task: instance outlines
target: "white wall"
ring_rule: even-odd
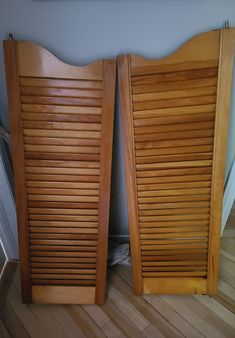
[[[95,0],[76,0],[72,1],[66,0],[0,0],[0,39],[6,39],[9,32],[13,33],[16,39],[31,40],[41,44],[67,62],[75,64],[83,64],[99,58],[114,57],[119,54],[126,53],[136,53],[148,57],[161,57],[172,52],[186,40],[198,33],[216,28],[220,28],[225,20],[230,20],[230,25],[235,27],[235,0],[131,0]],[[111,230],[112,234],[128,234],[124,180],[121,149],[119,114],[117,114],[115,132],[114,167],[111,218],[112,223]],[[0,47],[0,107],[2,123],[7,127],[7,109],[2,47]],[[230,131],[230,135],[227,166],[231,163],[235,150],[235,131],[235,110],[234,108]]]

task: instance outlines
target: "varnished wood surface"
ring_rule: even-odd
[[[211,31],[194,37],[169,56],[156,60],[151,60],[133,55],[119,56],[119,71],[123,128],[123,139],[131,247],[133,252],[133,269],[134,287],[136,292],[166,292],[189,292],[214,294],[216,290],[216,282],[218,274],[219,236],[223,188],[223,176],[226,150],[226,139],[228,116],[230,105],[231,78],[235,43],[235,29]],[[186,263],[182,265],[176,263],[187,262],[188,254],[191,258],[199,253],[206,255],[207,259],[198,258],[197,264]],[[166,262],[164,256],[168,256],[167,266],[148,265],[150,256],[152,262],[159,262],[162,256],[162,263]],[[221,94],[226,90],[226,95]]]
[[[85,66],[74,66],[66,64],[38,45],[22,41],[5,41],[5,48],[12,134],[14,153],[13,157],[17,199],[18,222],[22,268],[22,294],[24,302],[80,303],[105,303],[106,266],[109,212],[114,104],[116,65],[115,60],[101,60]],[[87,264],[92,257],[95,267],[91,269]],[[73,259],[83,264],[79,267],[69,260]]]

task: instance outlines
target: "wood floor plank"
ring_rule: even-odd
[[[26,305],[22,303],[20,294],[13,284],[11,286],[8,293],[8,299],[15,312],[17,312],[18,315],[20,320],[24,323],[25,327],[29,334],[31,338],[48,338],[48,336],[46,332],[42,326],[35,317],[30,308]]]
[[[112,303],[110,299],[108,297],[105,304],[101,306],[102,310],[109,316],[114,324],[120,328],[125,337],[131,338],[135,337],[136,338],[143,338],[143,335],[141,331],[137,329],[137,327],[120,311],[116,305]]]
[[[17,313],[10,304],[7,299],[5,303],[3,311],[1,313],[1,317],[9,333],[12,338],[30,338],[30,335],[26,329],[24,324],[20,319]]]
[[[68,306],[70,305],[65,305],[64,307],[69,314],[81,329],[88,338],[105,338],[104,334],[101,330],[89,316],[83,309],[80,305],[76,305]]]
[[[79,337],[84,338],[86,337],[86,335],[81,329],[71,316],[68,313],[62,305],[51,305],[50,304],[49,309],[50,312],[57,321],[62,326],[65,333],[64,337],[75,338]]]
[[[128,317],[131,322],[141,331],[143,331],[149,324],[149,322],[129,301],[125,300],[121,293],[115,288],[112,286],[110,286],[108,292],[108,296],[111,301],[115,304],[122,313]]]
[[[199,301],[205,306],[207,307],[218,316],[231,327],[235,330],[235,314],[230,311],[213,298],[206,295],[194,295],[195,298]],[[232,333],[235,334],[235,331]]]
[[[3,338],[11,338],[8,331],[2,321],[0,319],[0,337]]]
[[[184,336],[190,338],[199,338],[204,336],[196,329],[191,325],[181,316],[175,311],[174,311],[172,307],[165,302],[158,296],[150,296],[144,295],[143,297],[155,310],[159,312],[161,316],[162,316],[172,325]],[[118,266],[118,272],[119,274],[131,288],[132,284],[132,279],[131,270],[126,267],[122,266]]]
[[[66,332],[60,322],[57,321],[49,310],[50,306],[46,305],[36,304],[30,304],[29,306],[32,312],[45,331],[47,335],[47,337],[56,338],[63,338],[66,336]]]
[[[122,274],[119,275],[117,270],[117,273],[112,274],[111,282],[120,293],[142,314],[143,314],[146,319],[159,331],[166,337],[182,337],[179,331],[175,329],[175,327],[169,322],[157,311],[140,296],[135,296],[133,292],[131,287],[121,278]]]
[[[181,300],[182,299],[187,296],[171,296],[165,295],[160,297],[165,300],[168,304],[172,306],[174,310],[178,313],[183,317],[192,325],[203,335],[207,337],[221,338],[221,333],[220,333],[211,325],[207,322],[206,318],[201,318],[194,310],[194,309],[184,304]]]
[[[125,337],[121,331],[119,329],[110,319],[107,315],[99,306],[95,305],[84,305],[83,308],[86,312],[96,324],[96,325],[100,327],[100,328],[107,337],[123,338]]]
[[[198,316],[204,320],[206,319],[206,322],[214,328],[221,336],[230,337],[235,336],[235,332],[234,328],[229,325],[216,314],[207,307],[197,299],[195,297],[189,296],[183,296],[181,300],[186,306],[191,308]]]
[[[178,329],[182,334],[184,336],[190,338],[195,338],[204,337],[200,332],[178,313],[168,304],[162,300],[159,296],[151,296],[145,295],[144,298],[147,302],[153,306],[156,310],[160,312],[162,316]]]

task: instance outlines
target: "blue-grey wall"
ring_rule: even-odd
[[[235,27],[235,0],[111,0],[72,0],[0,0],[0,40],[7,38],[9,32],[13,33],[16,39],[31,40],[42,45],[67,62],[75,64],[84,64],[99,58],[114,57],[119,54],[126,53],[136,53],[148,57],[162,57],[172,52],[186,40],[198,33],[216,28],[220,28],[225,20],[230,20],[230,25]],[[115,130],[111,214],[111,234],[128,234],[123,164],[121,148],[119,108],[117,109]],[[1,119],[4,126],[8,126],[6,95],[2,49],[1,45],[0,50],[0,105]],[[227,172],[235,152],[235,108],[233,111],[230,126],[229,146],[227,157]]]

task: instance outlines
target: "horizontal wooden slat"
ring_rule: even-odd
[[[48,240],[48,242],[45,242],[45,240],[38,240],[35,244],[35,240],[34,239],[34,243],[30,243],[29,249],[33,252],[37,251],[42,253],[46,251],[47,252],[55,252],[60,251],[60,252],[65,254],[66,257],[66,253],[71,252],[75,253],[78,252],[82,252],[87,254],[91,252],[96,252],[97,250],[97,246],[95,245],[91,245],[87,244],[86,245],[84,240],[80,240],[79,242],[83,242],[83,244],[79,244],[74,242],[75,241],[70,240],[66,243],[63,243],[63,241],[55,243],[56,242],[52,240]]]
[[[33,269],[34,272],[36,270],[34,269],[43,268],[50,268],[54,269],[59,268],[64,269],[62,268],[68,269],[72,268],[73,269],[94,269],[96,268],[96,264],[92,263],[67,263],[69,262],[63,263],[59,262],[45,263],[46,262],[40,263],[32,263],[31,261],[31,266]]]
[[[173,237],[174,235],[174,233],[181,233],[196,232],[201,231],[208,232],[209,228],[209,226],[189,226],[185,227],[183,224],[182,227],[179,223],[179,226],[170,227],[144,228],[140,228],[141,239],[142,238],[149,238],[151,239],[158,238],[158,235],[162,233],[167,233],[172,235]]]
[[[182,256],[184,261],[185,257],[193,257],[199,255],[203,255],[207,257],[208,252],[207,248],[180,248],[178,249],[173,249],[169,251],[167,250],[142,251],[141,253],[142,259],[148,261],[152,261],[158,258],[164,260],[164,259],[169,260],[169,258],[173,259],[174,258],[180,259]]]
[[[163,91],[148,93],[140,94],[136,94],[132,95],[132,99],[133,103],[137,103],[138,102],[142,103],[147,102],[160,100],[165,99],[169,99],[191,97],[197,97],[215,95],[216,93],[216,86],[212,87],[198,88],[187,88],[183,89],[177,88],[177,90],[170,91]]]
[[[49,201],[28,201],[28,207],[33,208],[52,208],[71,209],[83,209],[94,210],[98,210],[98,203],[90,202],[75,202],[55,201],[57,202]]]
[[[30,252],[30,256],[32,260],[35,257],[39,257],[40,259],[44,257],[53,259],[58,257],[62,257],[63,260],[65,257],[65,253],[62,251],[43,251],[33,250],[31,247]],[[76,252],[66,252],[66,258],[70,258],[68,257],[75,258],[80,258],[84,259],[89,258],[93,258],[97,257],[97,252],[81,252],[83,251],[78,252],[74,251]]]
[[[69,168],[63,167],[65,168],[51,167],[26,167],[26,173],[29,174],[57,174],[66,175],[70,174],[75,175],[91,175],[98,176],[100,172],[100,170],[99,169],[89,168]]]
[[[185,161],[183,162],[190,161],[210,160],[211,160],[214,153],[210,152],[203,152],[203,153],[183,154],[175,154],[163,155],[145,156],[136,158],[137,169],[139,164],[147,164],[154,163],[152,164],[158,163],[175,162],[180,161],[178,162]]]
[[[135,128],[135,138],[136,142],[144,142],[154,140],[154,139],[151,134],[159,133],[174,132],[182,132],[190,130],[205,130],[203,129],[209,130],[213,128],[214,124],[213,120],[208,122],[187,123],[182,123],[165,125],[142,127]]]
[[[204,277],[207,276],[207,272],[206,271],[202,271],[186,272],[180,271],[182,272],[145,272],[143,273],[143,277],[171,277],[176,276],[182,278],[182,277],[193,276],[197,277],[198,276]]]
[[[29,229],[30,233],[53,234],[79,234],[80,237],[86,237],[92,236],[92,239],[97,233],[97,229],[92,227],[92,229],[89,224],[86,228],[86,224],[84,224],[82,228],[81,225],[77,226],[74,226],[67,223],[67,226],[65,225],[64,228],[60,222],[59,228],[53,227],[54,223],[51,225],[44,225],[44,223],[39,223],[39,222],[35,224],[37,225],[31,223]]]
[[[208,243],[208,236],[206,235],[207,236],[196,238],[183,238],[181,237],[177,238],[173,238],[165,239],[167,238],[162,239],[146,240],[141,240],[140,245],[141,243],[141,250],[151,250],[158,249],[157,246],[164,247],[166,246],[170,248],[172,244],[172,247],[182,244],[182,246],[189,245],[199,245],[203,244]]]
[[[30,237],[29,242],[29,244],[31,247],[36,246],[45,246],[49,245],[54,246],[58,245],[63,247],[59,248],[63,250],[64,246],[79,246],[78,252],[81,248],[86,247],[92,247],[92,250],[95,250],[97,246],[97,241],[93,240],[87,240],[69,239],[43,239],[45,238],[39,239],[31,239]],[[95,248],[95,249],[93,248],[94,246]]]
[[[182,176],[195,174],[199,175],[200,174],[211,174],[211,166],[209,166],[205,167],[193,168],[194,167],[187,168],[167,169],[163,170],[141,171],[137,172],[137,176],[138,178],[147,177],[162,177],[177,176],[182,178]]]
[[[28,218],[30,220],[42,220],[47,221],[45,220],[52,221],[93,221],[98,222],[98,216],[88,215],[77,216],[73,215],[51,215],[34,215],[30,214]]]
[[[51,207],[45,208],[30,208],[32,207],[28,208],[28,214],[31,215],[74,215],[93,215],[97,216],[98,214],[98,208],[97,210],[93,209],[78,209],[80,208],[75,209],[71,209],[55,208],[49,208]]]
[[[81,203],[88,202],[97,202],[99,201],[99,197],[93,196],[84,196],[58,195],[35,195],[29,194],[28,197],[28,201],[51,201],[56,202],[54,201],[67,202],[83,202]]]
[[[20,77],[20,82],[21,86],[33,86],[37,87],[68,88],[75,88],[94,89],[102,89],[102,81],[77,80],[67,79],[58,79],[44,78]]]
[[[142,156],[155,156],[177,154],[191,154],[208,152],[212,152],[213,150],[213,145],[211,144],[212,145],[187,146],[179,147],[181,146],[176,147],[156,148],[148,149],[136,150],[136,155],[137,159]]]
[[[36,86],[38,87],[27,85],[28,86],[21,85],[20,89],[21,95],[25,95],[47,97],[54,97],[71,98],[69,97],[78,98],[101,98],[102,96],[102,92],[101,90],[93,89],[92,90],[81,88],[68,88],[48,87]]]
[[[216,96],[214,95],[210,95],[208,96],[190,97],[182,98],[164,99],[152,101],[143,102],[139,102],[133,103],[133,110],[136,111],[145,110],[149,110],[163,108],[182,107],[198,105],[203,105],[214,104],[216,101]]]
[[[25,129],[27,128],[23,129],[23,135],[25,136],[44,137],[50,137],[69,138],[76,138],[95,139],[100,139],[100,135],[101,136],[99,131],[78,131],[64,130],[36,129]]]
[[[90,254],[94,254],[96,255],[97,250],[97,246],[79,245],[58,245],[54,244],[52,245],[44,244],[46,245],[38,244],[36,245],[30,245],[30,250],[33,254],[33,256],[36,251],[36,256],[44,257],[45,252],[49,253],[48,254],[47,256],[56,256],[58,251],[61,252],[62,256],[64,257],[69,256],[76,257],[76,253],[83,254],[82,258],[83,257],[97,257],[95,256],[90,256]]]
[[[141,128],[146,127],[151,126],[149,127],[156,126],[174,124],[191,123],[209,121],[213,121],[215,117],[215,113],[205,113],[201,114],[195,114],[181,115],[171,116],[159,117],[144,119],[138,119],[134,120],[134,126],[138,132],[138,128],[143,127]]]
[[[145,135],[138,135],[134,138],[137,138],[136,146],[138,147],[137,144],[140,144],[140,148],[137,149],[143,149],[143,143],[145,143],[145,145],[150,144],[148,143],[155,145],[152,147],[155,147],[157,141],[158,141],[180,140],[185,139],[185,147],[187,144],[187,139],[202,138],[212,137],[214,135],[214,131],[213,129],[210,129],[206,130],[201,130],[183,131],[179,131],[168,133],[160,133]]]
[[[140,226],[144,228],[145,227],[171,227],[175,226],[179,227],[186,226],[209,226],[209,221],[208,219],[204,220],[180,220],[162,221],[157,219],[159,218],[157,218],[153,221],[146,222],[142,222],[141,221]]]
[[[152,222],[156,220],[158,221],[162,221],[179,220],[208,220],[209,218],[209,214],[181,214],[177,215],[169,215],[159,216],[159,214],[156,218],[156,215],[150,216],[140,216],[139,219],[142,222]]]
[[[60,189],[58,188],[54,189],[46,188],[42,188],[36,187],[38,188],[27,188],[27,192],[28,194],[43,195],[43,194],[48,195],[57,195],[76,196],[99,196],[99,192],[98,190],[84,189],[85,190],[79,189],[64,189],[66,188]]]
[[[145,273],[146,272],[158,272],[163,271],[168,272],[175,271],[175,272],[195,271],[199,272],[200,271],[206,271],[207,269],[207,263],[200,263],[202,264],[187,266],[174,266],[158,267],[160,266],[154,267],[143,267],[142,271]]]
[[[24,112],[23,111],[22,116],[23,121],[41,121],[60,122],[64,122],[85,123],[100,123],[101,121],[101,116],[99,115],[94,115],[74,114],[55,114],[41,113]]]
[[[23,121],[23,128],[26,129],[42,129],[59,130],[88,131],[100,131],[101,129],[101,124],[99,123],[81,123],[59,122],[29,121]]]
[[[192,161],[173,162],[153,163],[142,164],[138,164],[136,165],[137,171],[145,170],[162,169],[178,168],[193,167],[204,167],[202,166],[208,167],[212,165],[212,160],[200,160],[196,161],[190,160]]]
[[[138,200],[139,204],[144,204],[148,203],[152,204],[159,203],[157,202],[162,203],[167,202],[165,203],[171,202],[175,203],[176,202],[188,202],[189,200],[189,195],[184,195],[180,196],[169,196],[151,197],[139,197]],[[200,202],[205,201],[210,201],[210,194],[207,194],[203,195],[191,195],[190,197],[190,201],[192,202],[196,201]],[[141,206],[138,207],[141,208]]]
[[[99,154],[94,154],[92,153],[88,154],[84,152],[85,153],[78,153],[80,154],[72,153],[67,152],[69,153],[57,152],[58,153],[53,152],[49,152],[49,153],[37,151],[37,152],[32,151],[30,152],[25,152],[25,159],[29,159],[32,160],[32,159],[39,160],[53,160],[55,161],[60,160],[67,161],[65,160],[72,161],[91,161],[98,162],[100,158]]]
[[[26,181],[27,187],[34,188],[61,188],[59,189],[63,188],[72,189],[70,188],[77,189],[93,189],[98,190],[99,188],[99,183],[85,182],[61,182],[40,181],[39,181]]]
[[[86,275],[81,274],[77,275],[71,274],[48,274],[38,273],[34,273],[30,276],[34,279],[41,279],[39,278],[46,279],[64,279],[68,280],[69,279],[90,279],[94,280],[96,279],[96,275],[90,275],[86,274]]]
[[[207,104],[190,106],[179,107],[161,108],[150,110],[142,110],[133,112],[134,120],[141,119],[153,118],[162,117],[166,117],[180,115],[184,115],[193,114],[193,115],[205,113],[214,113],[216,108],[215,102],[211,104]]]
[[[56,137],[58,138],[48,137],[24,137],[24,144],[33,145],[40,145],[38,144],[45,145],[49,145],[76,146],[94,146],[99,147],[100,145],[100,140],[98,139],[89,139],[69,138],[64,138]]]
[[[164,196],[170,196],[193,195],[206,195],[210,193],[211,189],[209,188],[191,188],[187,189],[174,189],[176,190],[171,189],[163,190],[159,190],[139,191],[137,195],[139,197]]]
[[[179,176],[159,177],[153,177],[155,176],[149,177],[137,178],[137,183],[139,187],[143,184],[147,185],[150,184],[173,184],[170,186],[174,186],[174,184],[179,183],[192,183],[201,181],[202,183],[206,181],[206,182],[210,182],[211,178],[211,174],[199,174],[197,175],[187,175],[183,176],[183,177],[179,175]]]
[[[100,164],[99,162],[81,161],[63,161],[45,160],[25,160],[26,166],[41,167],[50,167],[75,168],[100,168]]]
[[[144,150],[151,149],[160,149],[162,148],[175,149],[179,147],[194,147],[199,146],[212,145],[213,143],[213,137],[202,137],[200,138],[192,138],[182,139],[166,140],[160,141],[140,142],[135,144],[135,147],[137,152],[142,149]]]
[[[155,210],[170,209],[172,212],[173,214],[174,210],[172,209],[183,208],[199,208],[203,207],[208,208],[210,205],[209,198],[208,201],[191,201],[177,202],[173,201],[169,203],[170,202],[162,203],[160,199],[159,202],[160,203],[150,204],[138,204],[139,210]]]
[[[218,71],[217,66],[212,67],[202,68],[199,67],[195,69],[189,70],[184,70],[170,71],[169,68],[167,72],[163,72],[159,71],[159,73],[149,75],[143,74],[145,76],[132,76],[132,86],[137,85],[160,83],[165,82],[172,81],[176,81],[196,79],[210,78],[217,77]],[[169,67],[169,65],[166,66]]]
[[[35,187],[37,188],[32,187],[28,187],[27,190],[28,194],[32,194],[41,195],[43,194],[48,195],[65,195],[70,196],[68,195],[75,196],[97,196],[99,195],[99,191],[98,190],[86,189],[77,189],[67,188],[69,189],[63,188],[53,188]]]
[[[87,265],[96,263],[96,258],[90,257],[92,258],[74,257],[31,257],[31,264],[73,264],[80,264],[82,265],[87,264]]]
[[[48,288],[55,288],[62,287],[67,289],[69,286],[69,288],[75,286],[76,290],[79,286],[83,289],[89,287],[89,289],[96,286],[96,281],[94,280],[77,280],[71,279],[53,280],[38,278],[34,278],[31,280],[32,284],[32,290],[35,288],[42,288],[44,292],[44,290],[45,286],[48,290]],[[64,301],[57,297],[57,298],[53,297],[53,301],[52,300],[52,299],[47,297],[43,298],[40,297],[40,302],[38,299],[35,295],[33,299],[34,303],[41,303],[45,304],[49,302],[51,303],[52,305],[54,300],[55,305],[56,304],[60,304]],[[73,297],[72,301],[68,301],[66,297],[65,303],[69,302],[69,304],[73,304],[73,303],[77,304],[78,302],[81,303],[81,296],[79,296],[79,300]],[[88,304],[87,296],[84,301],[84,304]],[[93,298],[89,302],[94,305],[94,298]]]
[[[39,230],[35,228],[31,228],[35,231],[30,231],[29,236],[30,240],[39,240],[43,239],[48,241],[48,244],[50,239],[57,240],[79,240],[81,241],[81,245],[89,245],[89,244],[93,245],[97,245],[97,234],[86,234],[72,233],[64,231],[64,233],[58,233],[49,231],[43,233],[36,231]]]
[[[209,214],[210,210],[210,208],[206,208],[201,207],[197,208],[191,208],[183,207],[183,206],[180,208],[171,209],[167,207],[165,208],[167,209],[160,209],[162,208],[157,209],[147,210],[139,210],[139,216],[152,216],[171,215],[194,215],[195,218],[199,213],[199,215],[202,214],[204,215]]]
[[[159,243],[155,245],[143,245],[141,246],[141,250],[163,250],[169,250],[169,254],[171,249],[173,250],[177,249],[205,249],[208,247],[208,243],[206,241],[197,243],[193,242],[185,243],[179,242],[175,244],[172,243],[168,244],[164,244],[159,242]]]
[[[177,232],[171,233],[169,230],[169,234],[166,229],[166,233],[150,234],[141,234],[140,236],[142,245],[149,244],[157,244],[159,239],[172,239],[172,241],[177,241],[177,239],[185,238],[186,239],[204,237],[208,237],[208,231],[203,231],[185,232]]]
[[[31,259],[36,258],[42,259],[44,257],[47,259],[52,259],[57,258],[59,257],[63,259],[67,258],[71,259],[72,258],[81,258],[85,260],[90,259],[96,259],[97,255],[97,253],[95,249],[95,247],[93,247],[94,251],[80,251],[81,247],[78,247],[78,250],[68,251],[62,250],[64,251],[58,251],[62,248],[56,251],[50,251],[46,249],[50,249],[50,246],[46,246],[45,249],[41,251],[37,249],[35,250],[31,248],[30,251],[30,255]],[[40,245],[40,249],[42,248]]]
[[[155,261],[149,262],[144,262],[142,263],[143,267],[157,267],[164,266],[162,267],[173,266],[188,266],[192,265],[195,266],[199,265],[198,266],[207,264],[207,260],[186,260],[184,261],[159,261],[153,262]]]
[[[204,78],[189,80],[177,80],[161,82],[155,82],[135,85],[135,83],[133,83],[132,88],[132,93],[135,94],[152,93],[166,91],[180,90],[184,89],[212,87],[217,85],[217,77],[210,77],[208,78]],[[154,81],[154,77],[152,77],[153,82]],[[135,79],[134,77],[133,80]]]
[[[172,183],[152,184],[151,185],[151,181],[149,184],[141,185],[138,184],[137,187],[138,191],[143,191],[160,190],[175,189],[194,188],[207,188],[211,186],[211,182],[210,181],[186,182],[183,181],[183,182]]]
[[[33,174],[26,174],[26,177],[27,181],[40,181],[61,182],[99,182],[99,176],[85,175],[72,175],[60,174],[62,175],[56,174],[44,174],[37,173]]]
[[[62,105],[64,106],[56,105],[50,105],[26,104],[22,104],[21,107],[22,111],[25,112],[46,113],[69,114],[96,115],[100,115],[101,113],[101,108],[99,107],[86,107],[74,106],[70,106]]]
[[[57,97],[43,96],[39,96],[21,95],[21,102],[24,104],[48,105],[61,105],[70,106],[68,105],[77,106],[97,107],[101,107],[101,103],[102,103],[100,98],[84,98],[64,97]]]
[[[66,227],[77,228],[84,228],[84,232],[85,234],[87,230],[87,233],[97,233],[97,229],[98,223],[96,222],[88,222],[82,221],[84,222],[74,221],[29,221],[29,226],[36,227],[41,227],[39,228],[48,227],[55,227],[62,228]],[[87,229],[89,228],[95,228],[93,229]]]
[[[74,269],[70,268],[66,269],[60,268],[54,268],[50,269],[42,268],[31,268],[32,274],[53,274],[51,275],[58,274],[65,274],[84,275],[93,275],[97,272],[96,271],[95,269]]]

